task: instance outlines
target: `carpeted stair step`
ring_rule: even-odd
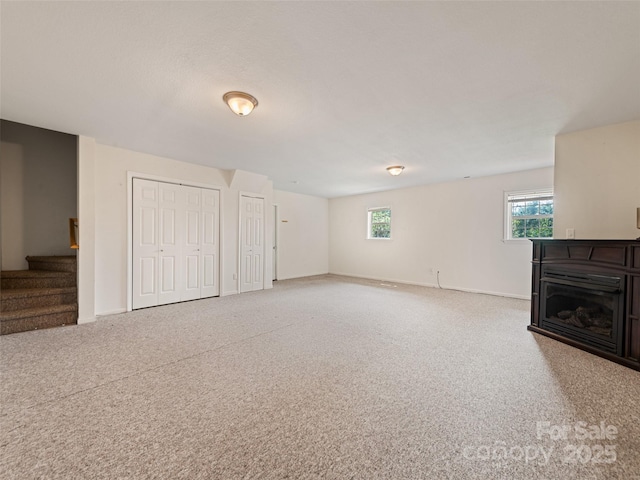
[[[0,312],[0,334],[2,335],[27,331],[73,324],[77,324],[77,304],[69,304],[67,305],[58,305],[45,307],[25,309],[11,312]]]
[[[72,272],[66,272],[39,270],[20,270],[18,271],[2,271],[0,282],[0,286],[2,290],[9,289],[55,288],[71,287],[76,285],[76,273]]]
[[[65,287],[63,288],[47,288],[15,289],[3,289],[0,295],[0,312],[11,312],[23,309],[54,306],[54,305],[77,304],[77,289],[74,287]]]
[[[77,272],[77,258],[74,254],[73,256],[27,256],[26,259],[29,265],[29,270],[63,271],[62,272]]]

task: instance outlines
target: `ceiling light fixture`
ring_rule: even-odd
[[[251,95],[243,92],[233,91],[232,92],[228,92],[223,95],[223,99],[224,101],[234,113],[240,116],[248,116],[258,104],[257,99]]]
[[[396,165],[394,166],[390,166],[385,169],[393,176],[397,176],[401,174],[405,167],[403,166]]]

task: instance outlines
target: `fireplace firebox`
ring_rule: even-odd
[[[618,355],[622,354],[622,323],[624,278],[618,275],[607,275],[586,273],[563,268],[545,267],[543,271],[541,282],[541,327]]]
[[[606,358],[640,371],[640,241],[604,240],[533,240],[531,322],[528,329]]]

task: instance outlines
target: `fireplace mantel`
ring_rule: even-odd
[[[640,371],[640,241],[636,240],[533,240],[531,322],[528,329]],[[593,321],[612,323],[607,330],[593,325],[587,317],[585,322],[575,319],[574,306],[582,313],[589,310],[599,310]],[[560,298],[569,306],[560,314],[568,320],[560,320],[550,305],[556,305]],[[564,290],[553,285],[565,285]],[[587,300],[591,294],[594,302]],[[571,299],[572,291],[576,300]]]

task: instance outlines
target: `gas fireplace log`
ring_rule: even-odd
[[[593,327],[600,330],[605,329],[610,329],[612,324],[612,317],[601,311],[600,307],[587,307],[581,306],[574,310],[564,310],[557,312],[555,318],[566,324],[575,326],[581,328],[588,328]]]

